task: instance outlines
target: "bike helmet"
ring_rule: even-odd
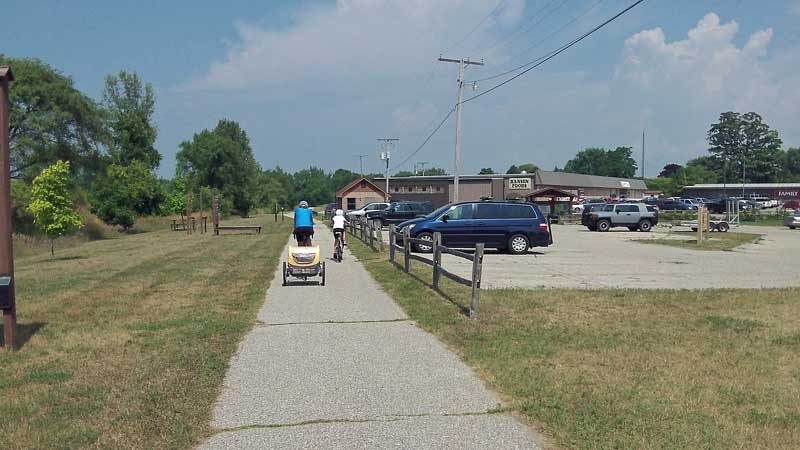
[[[343,214],[344,214],[342,209],[338,209],[335,211],[335,215],[338,216],[343,216]]]
[[[308,208],[308,203],[306,201],[302,201],[299,203],[299,207],[302,208]]]

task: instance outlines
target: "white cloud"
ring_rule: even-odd
[[[338,0],[335,7],[308,7],[297,12],[296,25],[287,29],[272,30],[242,23],[237,25],[239,41],[230,47],[226,59],[212,63],[208,72],[189,81],[183,87],[189,89],[245,89],[296,81],[331,78],[353,80],[373,79],[380,77],[392,79],[426,71],[438,55],[438,51],[451,44],[497,5],[496,0]],[[470,38],[469,42],[475,43],[488,36],[492,29],[514,25],[522,12],[525,0],[513,0],[508,2],[478,30]]]

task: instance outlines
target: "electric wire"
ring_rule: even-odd
[[[549,0],[546,4],[537,10],[529,17],[522,23],[517,26],[512,32],[508,34],[490,46],[485,49],[482,53],[487,54],[499,46],[503,44],[515,35],[535,19],[544,11],[552,5],[559,0]],[[569,0],[561,0],[561,4],[556,9],[568,1]]]
[[[422,150],[432,138],[446,122],[455,111],[457,107],[453,106],[439,123],[436,127],[416,149],[401,162],[389,170],[392,171],[396,170],[405,164],[421,150]]]
[[[605,0],[598,0],[582,13],[576,17],[569,21],[553,32],[536,42],[531,46],[513,56],[510,60],[511,61],[517,60],[522,55],[529,52],[556,35],[591,12],[591,11]],[[522,65],[506,71],[487,77],[469,81],[466,83],[475,83],[494,79],[516,72],[537,62],[545,58],[557,50],[552,51],[539,57],[534,60]]]
[[[552,52],[543,58],[539,58],[537,62],[523,71],[483,92],[463,100],[461,104],[469,102],[490,93],[499,88],[505,85],[547,62],[611,23],[646,0],[638,0],[632,4],[604,22],[570,42]],[[528,65],[533,64],[528,62]]]
[[[500,8],[504,5],[507,0],[501,0],[488,14],[481,19],[479,23],[460,39],[453,44],[448,47],[449,48],[442,53],[447,53],[462,44],[467,39],[476,31],[481,27],[485,21],[498,12]]]

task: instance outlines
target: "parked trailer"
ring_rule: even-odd
[[[726,232],[730,230],[731,226],[732,225],[725,220],[709,220],[709,231]],[[698,226],[697,221],[686,221],[680,223],[680,226],[687,227],[696,232],[698,230]]]

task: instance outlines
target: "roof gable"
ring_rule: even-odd
[[[365,177],[361,177],[354,180],[343,188],[336,192],[335,196],[338,198],[342,197],[353,190],[356,187],[360,185],[362,181],[366,182],[369,187],[385,196],[386,192],[373,182]]]

